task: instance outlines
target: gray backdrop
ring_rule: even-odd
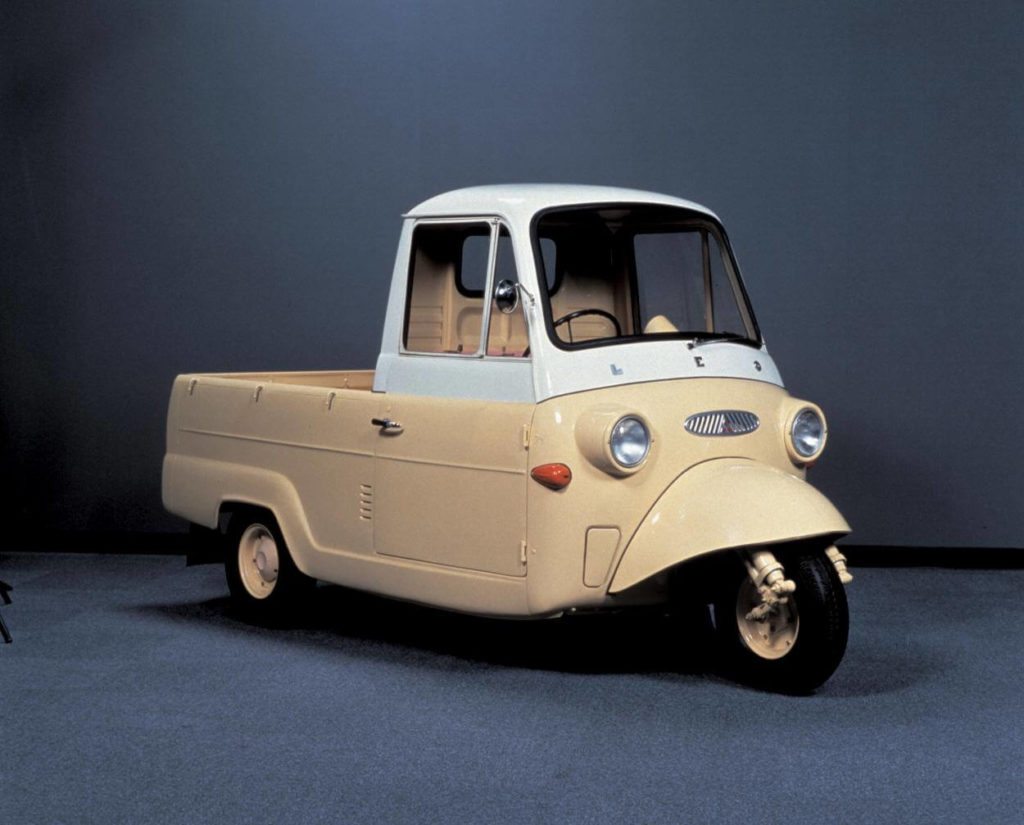
[[[1023,546],[1021,393],[1022,119],[1024,16],[1018,3],[859,3],[555,2],[111,2],[5,2],[2,14],[0,431],[3,480],[16,488],[6,512],[13,523],[64,530],[168,530],[179,524],[160,509],[159,481],[166,399],[173,376],[181,371],[370,367],[374,364],[401,211],[442,190],[487,182],[556,181],[626,185],[686,196],[718,210],[731,234],[759,319],[791,392],[821,402],[832,424],[829,450],[812,477],[853,522],[856,544]]]

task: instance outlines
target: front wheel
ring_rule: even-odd
[[[836,670],[845,652],[849,627],[848,607],[844,588],[832,564],[821,551],[795,549],[776,552],[788,578],[795,582],[797,591],[762,620],[747,618],[751,610],[761,603],[760,596],[741,564],[737,565],[714,603],[716,631],[729,675],[755,687],[787,693],[807,694],[823,684]]]
[[[261,621],[279,620],[285,617],[288,610],[296,607],[315,585],[315,581],[299,571],[292,559],[276,522],[268,513],[247,510],[235,513],[229,526],[225,559],[226,578],[233,599],[248,617]]]

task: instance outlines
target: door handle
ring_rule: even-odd
[[[393,420],[386,418],[372,418],[371,423],[376,426],[380,427],[382,434],[388,434],[395,435],[400,434],[403,430],[403,426],[399,423]]]

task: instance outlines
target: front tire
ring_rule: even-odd
[[[715,601],[715,626],[727,674],[742,682],[758,688],[793,694],[810,694],[833,674],[843,657],[848,641],[849,616],[845,590],[832,564],[820,550],[793,548],[776,552],[785,569],[786,576],[796,583],[796,592],[765,621],[746,619],[746,614],[761,601],[742,564],[735,564],[733,573]]]
[[[268,512],[246,510],[237,512],[232,517],[226,537],[225,572],[230,593],[235,603],[249,618],[259,621],[279,620],[296,608],[315,586],[315,580],[306,576],[295,566],[276,521]]]

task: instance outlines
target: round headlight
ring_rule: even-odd
[[[639,419],[629,415],[618,420],[612,428],[609,445],[612,456],[619,465],[625,468],[632,468],[638,466],[647,456],[650,446],[650,435],[646,425]]]
[[[794,418],[791,430],[791,438],[794,451],[803,458],[809,459],[816,455],[822,449],[825,436],[825,427],[821,416],[813,409],[805,408]]]

